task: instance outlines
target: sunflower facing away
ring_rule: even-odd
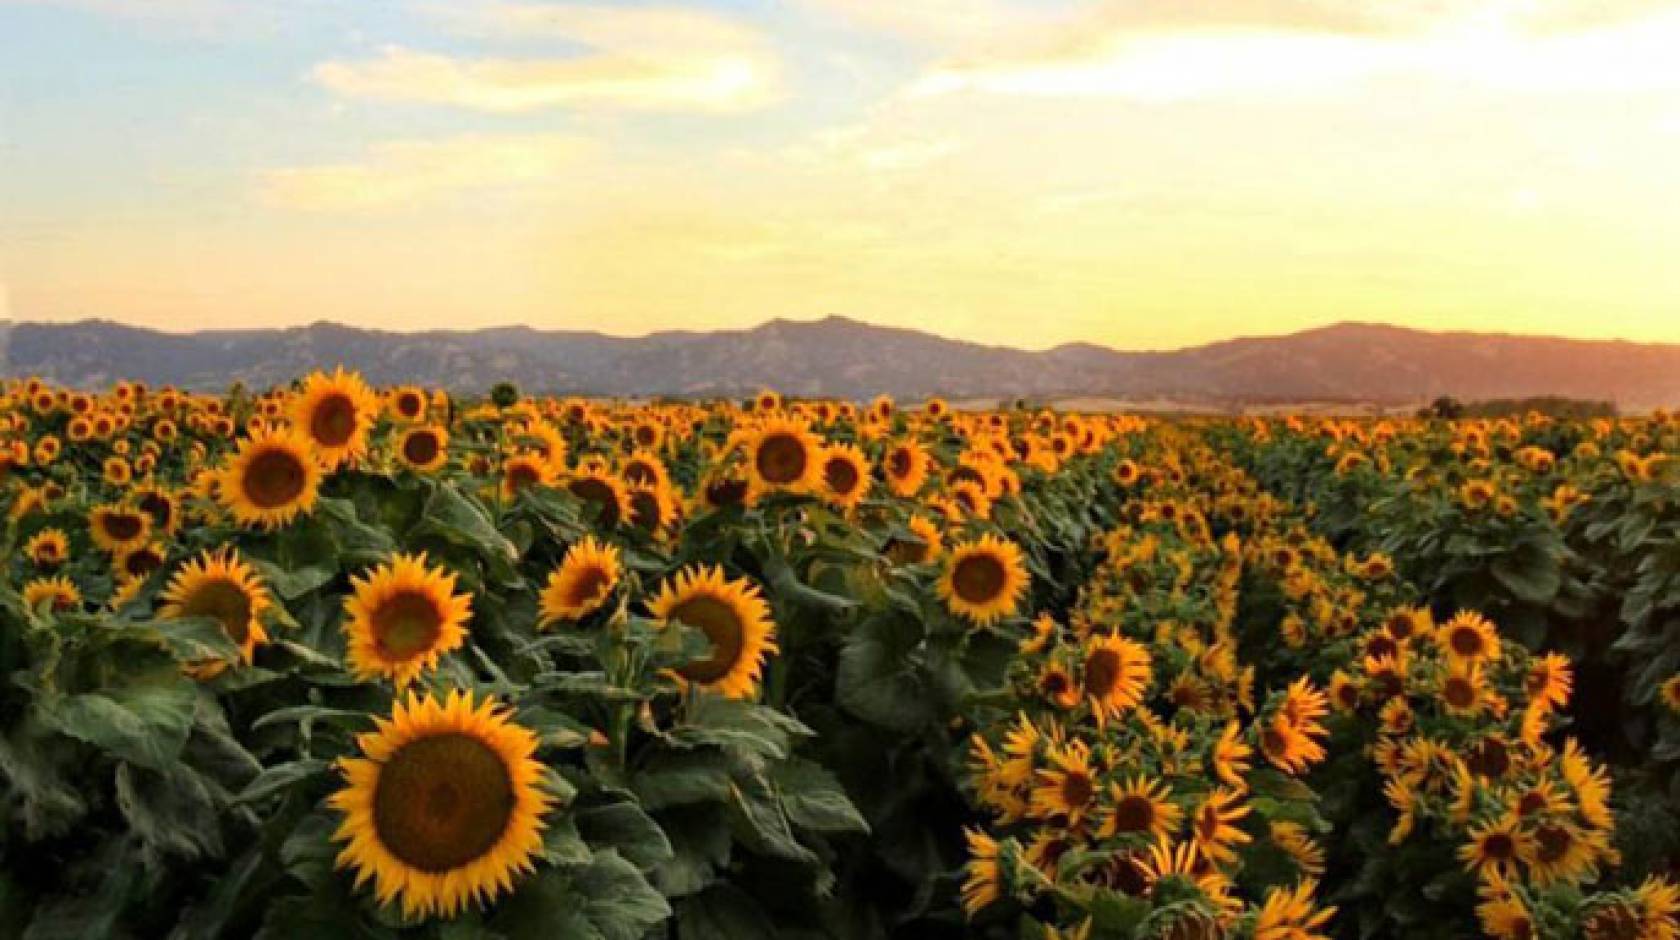
[[[454,593],[456,576],[440,568],[429,568],[424,555],[397,555],[370,574],[352,579],[353,594],[346,599],[344,629],[348,642],[348,658],[351,671],[363,681],[389,677],[400,689],[413,681],[424,670],[435,668],[440,656],[462,646],[466,637],[465,625],[471,614],[471,595]]]
[[[271,430],[258,433],[242,441],[227,466],[215,480],[215,496],[242,526],[277,527],[290,523],[297,515],[311,512],[317,499],[322,473],[307,439],[293,432]]]
[[[512,887],[514,876],[532,871],[542,846],[543,819],[554,799],[539,786],[543,766],[533,758],[538,738],[498,710],[492,697],[475,703],[470,695],[456,690],[445,701],[413,695],[395,705],[390,719],[376,719],[378,730],[357,736],[362,757],[340,759],[346,783],[328,802],[345,815],[332,840],[346,843],[337,858],[337,866],[355,868],[357,888],[371,880],[380,904],[399,900],[405,916],[454,915],[471,903],[485,904]]]
[[[946,557],[945,570],[937,588],[951,612],[981,626],[987,626],[1015,612],[1029,581],[1020,549],[1013,543],[988,534],[979,539],[954,545]]]
[[[620,579],[622,571],[619,548],[602,544],[592,536],[586,536],[567,551],[560,566],[550,574],[541,595],[539,627],[565,620],[579,620],[603,606]]]
[[[159,616],[163,618],[209,617],[218,621],[227,637],[240,647],[242,661],[249,663],[256,647],[269,639],[259,619],[271,603],[270,595],[255,571],[232,550],[228,549],[204,554],[184,564],[173,577],[160,595]]]
[[[678,621],[704,632],[713,647],[709,656],[681,667],[676,672],[682,680],[731,698],[745,698],[754,694],[766,653],[777,651],[770,611],[758,588],[745,578],[727,581],[721,567],[700,567],[686,570],[664,584],[649,608],[656,620]]]
[[[292,406],[291,415],[294,426],[314,444],[316,456],[327,468],[335,468],[366,453],[368,435],[380,411],[380,399],[355,372],[346,372],[341,366],[331,374],[317,372],[310,375]]]

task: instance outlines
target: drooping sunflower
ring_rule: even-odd
[[[1251,836],[1238,827],[1238,823],[1250,813],[1250,807],[1244,803],[1241,793],[1221,787],[1214,790],[1199,804],[1191,816],[1192,841],[1199,853],[1214,865],[1226,865],[1236,860],[1236,847],[1253,841]]]
[[[930,469],[930,457],[920,443],[911,438],[895,442],[886,452],[882,460],[881,468],[889,489],[896,495],[903,497],[914,496],[922,487],[928,478]]]
[[[859,448],[851,444],[841,444],[826,447],[821,460],[821,471],[824,497],[833,504],[844,509],[854,508],[866,497],[871,484],[870,467],[866,457]]]
[[[987,534],[978,539],[954,545],[946,557],[944,571],[937,588],[950,612],[981,626],[988,626],[1016,611],[1022,594],[1026,591],[1029,579],[1020,548],[1012,542]]]
[[[1436,641],[1451,660],[1458,661],[1480,662],[1499,659],[1501,652],[1500,640],[1493,624],[1481,615],[1472,611],[1462,611],[1438,629]]]
[[[534,453],[523,453],[508,457],[503,463],[500,490],[504,499],[513,499],[520,491],[530,487],[543,487],[552,485],[557,478],[557,471],[542,455]]]
[[[70,549],[68,537],[62,529],[48,528],[38,532],[26,542],[25,553],[36,567],[48,570],[55,569],[69,559]]]
[[[48,605],[53,613],[62,613],[80,609],[83,599],[80,591],[67,575],[33,579],[24,585],[21,596],[25,607],[33,611],[43,605]]]
[[[1153,841],[1167,838],[1176,830],[1182,817],[1182,809],[1171,801],[1171,788],[1163,781],[1136,775],[1124,783],[1111,784],[1110,792],[1112,807],[1098,832],[1105,837],[1129,833],[1143,835]]]
[[[454,915],[470,904],[486,904],[511,888],[515,876],[531,872],[542,849],[543,818],[555,801],[541,786],[543,767],[535,758],[536,734],[517,724],[488,697],[476,703],[470,695],[456,690],[444,701],[412,694],[395,704],[390,720],[377,719],[378,730],[357,736],[362,757],[339,760],[346,783],[328,802],[345,815],[332,840],[345,843],[336,865],[355,869],[357,887],[371,880],[379,903],[400,902],[405,916]]]
[[[1152,679],[1152,662],[1147,648],[1114,632],[1106,636],[1092,636],[1087,642],[1081,672],[1081,681],[1085,694],[1100,722],[1110,717],[1119,717],[1137,706],[1142,700]]]
[[[592,536],[586,536],[567,550],[560,566],[549,575],[540,599],[539,626],[546,626],[562,620],[578,620],[601,608],[620,579],[622,571],[619,548],[602,544]]]
[[[131,506],[118,504],[95,507],[89,515],[90,536],[97,546],[114,555],[146,543],[151,535],[151,519],[147,514]]]
[[[231,548],[205,553],[181,566],[160,595],[159,616],[163,618],[210,617],[219,622],[225,635],[239,646],[242,660],[249,664],[257,646],[267,642],[268,637],[260,618],[272,603],[269,592],[253,568]]]
[[[1328,936],[1321,931],[1336,911],[1335,907],[1316,908],[1313,898],[1318,882],[1314,879],[1305,879],[1294,888],[1274,888],[1268,891],[1254,925],[1253,940],[1322,940]]]
[[[353,594],[346,599],[344,630],[348,643],[347,657],[350,671],[363,681],[389,677],[398,688],[405,687],[426,670],[435,668],[441,656],[462,646],[466,636],[465,625],[471,615],[471,594],[455,594],[456,575],[441,568],[428,567],[424,553],[417,555],[398,554],[366,575],[352,578]]]
[[[381,410],[378,397],[359,375],[339,367],[331,375],[318,371],[309,376],[291,408],[291,419],[295,428],[313,444],[315,457],[327,468],[334,468],[366,454],[369,434]]]
[[[289,431],[267,430],[242,440],[227,466],[214,479],[215,497],[241,525],[272,528],[286,525],[299,515],[311,512],[317,500],[322,472],[307,438]]]
[[[407,466],[418,471],[429,473],[437,470],[448,464],[448,431],[441,426],[427,424],[410,428],[404,431],[398,440],[396,449],[399,460]]]
[[[980,829],[964,829],[969,855],[969,859],[965,866],[965,879],[961,889],[961,904],[970,917],[997,901],[1002,897],[1002,865],[1000,861],[1000,846],[993,838]]]
[[[943,538],[939,526],[931,520],[919,514],[911,517],[905,525],[916,541],[898,538],[890,539],[882,553],[896,565],[923,564],[937,559],[943,553]]]
[[[609,530],[617,526],[621,521],[631,516],[633,510],[628,489],[619,477],[602,466],[575,472],[564,485],[569,492],[587,505],[601,527]]]
[[[753,696],[766,654],[778,651],[770,611],[757,586],[746,579],[727,580],[721,567],[700,567],[685,570],[663,585],[660,592],[648,605],[653,617],[664,622],[677,621],[704,632],[712,646],[709,656],[676,669],[681,680],[735,699]]]
[[[747,471],[755,495],[778,490],[809,493],[821,484],[823,471],[821,463],[822,445],[818,436],[810,431],[805,421],[779,415],[765,420],[754,429],[746,443]]]

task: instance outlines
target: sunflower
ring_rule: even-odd
[[[987,534],[977,540],[956,544],[946,556],[944,570],[938,586],[939,593],[952,613],[985,627],[1016,612],[1021,595],[1027,590],[1029,580],[1020,548],[1012,542]]]
[[[890,538],[882,553],[896,565],[923,564],[937,559],[943,553],[943,540],[940,528],[935,522],[919,514],[911,517],[905,526],[916,541],[897,538]]]
[[[1081,671],[1082,687],[1099,721],[1112,717],[1118,717],[1139,705],[1152,679],[1151,653],[1143,645],[1121,636],[1117,632],[1101,637],[1094,636],[1087,641]]]
[[[1254,923],[1252,940],[1327,940],[1328,935],[1320,931],[1336,913],[1336,907],[1316,908],[1312,896],[1317,887],[1316,879],[1305,879],[1293,889],[1275,888],[1269,890]]]
[[[36,567],[48,570],[54,569],[68,560],[70,551],[68,536],[62,529],[48,528],[38,532],[26,542],[25,553]]]
[[[1543,821],[1533,829],[1534,850],[1531,860],[1531,880],[1537,885],[1543,887],[1562,881],[1579,882],[1593,871],[1595,862],[1601,850],[1607,848],[1604,834],[1597,831],[1585,831],[1567,820]]]
[[[549,575],[540,599],[539,626],[546,626],[562,620],[579,620],[598,609],[604,604],[621,577],[620,551],[616,546],[599,544],[593,536],[586,536],[567,551],[560,566]]]
[[[629,492],[622,480],[605,468],[591,468],[572,475],[565,485],[569,492],[590,507],[588,512],[601,527],[610,530],[633,514]]]
[[[746,442],[747,468],[754,495],[776,490],[807,492],[816,490],[823,480],[822,443],[802,420],[778,416],[766,420],[753,431]]]
[[[1240,725],[1235,721],[1229,721],[1212,748],[1210,759],[1216,778],[1239,792],[1247,790],[1247,782],[1245,776],[1250,768],[1250,759],[1254,753],[1252,747],[1241,739]]]
[[[94,508],[89,515],[90,532],[92,539],[97,546],[114,555],[145,544],[151,536],[151,518],[143,512],[127,505],[105,505]]]
[[[504,499],[512,500],[521,490],[531,487],[544,487],[552,485],[556,480],[558,475],[555,469],[541,454],[523,453],[508,457],[503,463],[500,491]]]
[[[409,385],[394,390],[389,394],[388,401],[390,412],[401,421],[414,422],[422,420],[425,416],[428,403],[427,397],[423,390]]]
[[[1517,875],[1519,863],[1532,863],[1536,847],[1533,838],[1520,828],[1518,818],[1512,813],[1504,818],[1470,830],[1470,840],[1459,848],[1458,856],[1465,864],[1465,870],[1486,875],[1491,872],[1504,876]]]
[[[1035,681],[1035,686],[1039,695],[1059,709],[1068,709],[1073,707],[1079,702],[1080,696],[1079,686],[1067,668],[1056,660],[1049,660],[1039,669]]]
[[[766,654],[777,651],[770,611],[758,588],[745,578],[727,581],[721,567],[707,568],[703,566],[683,571],[663,585],[659,594],[648,604],[653,617],[664,622],[677,621],[704,632],[712,647],[709,657],[688,664],[675,670],[681,680],[735,699],[753,696]]]
[[[1239,821],[1250,813],[1250,807],[1243,804],[1241,793],[1223,788],[1216,788],[1202,801],[1191,815],[1192,842],[1198,852],[1213,865],[1228,865],[1236,860],[1235,847],[1252,841],[1250,836],[1238,827]]]
[[[156,542],[150,542],[124,551],[114,559],[114,567],[121,579],[142,581],[164,565],[167,555],[167,548]]]
[[[426,424],[404,430],[398,441],[396,450],[399,460],[410,468],[423,472],[430,472],[440,469],[448,463],[448,431],[441,426]]]
[[[961,902],[965,911],[970,917],[999,900],[1002,894],[1002,866],[1000,862],[1000,845],[990,836],[980,829],[965,829],[964,834],[968,849],[969,859],[965,866],[965,879],[961,889]]]
[[[1111,808],[1098,833],[1105,838],[1125,834],[1140,834],[1155,840],[1164,840],[1176,830],[1182,817],[1182,809],[1170,800],[1171,789],[1161,780],[1149,780],[1139,774],[1126,782],[1110,784]]]
[[[1479,662],[1500,659],[1501,645],[1495,626],[1480,614],[1470,611],[1461,611],[1439,629],[1436,635],[1437,642],[1450,660]]]
[[[168,534],[172,534],[179,530],[182,521],[177,496],[168,490],[152,487],[139,492],[134,504],[152,517],[154,530]]]
[[[316,458],[326,467],[334,468],[366,454],[368,435],[376,420],[380,410],[378,397],[357,374],[339,367],[330,375],[318,371],[309,376],[291,408],[291,423],[314,445]]]
[[[294,432],[267,430],[244,439],[227,465],[214,479],[216,498],[242,526],[275,527],[287,524],[300,514],[311,512],[317,500],[322,473],[308,439]]]
[[[54,577],[45,577],[32,580],[25,584],[22,593],[22,600],[25,607],[33,611],[44,604],[49,605],[51,611],[58,613],[70,612],[80,608],[83,600],[81,593],[68,576],[61,575]]]
[[[1064,826],[1075,826],[1092,810],[1101,790],[1092,766],[1089,746],[1077,739],[1060,745],[1052,744],[1046,756],[1051,767],[1038,769],[1030,798],[1030,808],[1037,817],[1065,820]]]
[[[388,677],[401,689],[418,677],[422,671],[435,668],[441,655],[462,647],[466,636],[465,626],[471,614],[471,594],[455,594],[456,576],[440,568],[429,568],[424,555],[397,555],[368,575],[352,578],[353,593],[344,603],[348,666],[358,679],[365,681]]]
[[[1474,662],[1453,663],[1442,680],[1439,694],[1441,702],[1448,714],[1459,716],[1473,716],[1481,710],[1485,703],[1487,692],[1480,665]]]
[[[218,621],[225,635],[239,647],[243,662],[250,663],[256,646],[267,642],[268,638],[259,618],[271,604],[270,595],[256,572],[230,548],[208,553],[182,565],[159,596],[159,616],[166,619],[193,617],[208,617]]]
[[[629,521],[632,525],[642,530],[657,534],[663,533],[677,523],[678,517],[677,502],[668,484],[653,484],[637,483],[629,485],[627,493],[630,505]]]
[[[871,482],[869,462],[861,450],[854,445],[843,444],[826,447],[820,462],[823,491],[826,499],[835,505],[844,509],[855,508],[867,495]]]
[[[355,869],[357,887],[371,880],[379,903],[400,899],[405,916],[454,915],[470,903],[485,904],[511,888],[514,876],[531,872],[542,849],[543,818],[555,800],[540,787],[544,767],[535,759],[537,735],[515,723],[488,697],[475,704],[471,695],[456,690],[445,701],[413,695],[395,704],[390,720],[377,719],[378,730],[357,736],[362,757],[339,760],[346,782],[327,802],[345,815],[332,840],[346,843],[336,859],[338,867]]]
[[[921,490],[929,475],[930,457],[918,441],[906,439],[893,444],[886,452],[882,460],[881,467],[889,489],[899,497],[911,497]]]
[[[1662,702],[1673,713],[1680,714],[1680,674],[1670,677],[1661,684],[1659,695]]]
[[[1325,851],[1308,833],[1303,825],[1289,820],[1279,820],[1269,823],[1269,833],[1272,843],[1293,861],[1303,873],[1316,877],[1323,874],[1325,867]]]

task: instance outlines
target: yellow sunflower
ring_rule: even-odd
[[[90,535],[97,546],[114,555],[145,544],[151,536],[151,518],[141,510],[125,505],[106,505],[95,507],[89,515]]]
[[[405,386],[391,391],[388,398],[389,410],[397,419],[406,422],[416,422],[422,420],[425,416],[428,405],[428,398],[423,390],[412,386]]]
[[[331,375],[318,371],[309,376],[291,408],[292,424],[314,445],[316,458],[328,468],[334,468],[366,454],[368,435],[378,417],[380,406],[378,397],[359,375],[339,367]]]
[[[1147,648],[1116,633],[1105,636],[1094,636],[1088,640],[1082,667],[1082,683],[1084,692],[1100,722],[1110,717],[1118,717],[1136,707],[1142,700],[1152,679],[1151,657]]]
[[[448,431],[441,426],[426,424],[404,430],[398,441],[396,450],[399,460],[408,467],[423,472],[430,472],[440,469],[448,463]]]
[[[622,571],[619,548],[600,543],[592,536],[586,536],[567,551],[560,566],[549,575],[540,599],[539,626],[546,626],[562,620],[579,620],[603,606],[620,579]]]
[[[243,662],[250,663],[256,646],[267,642],[268,637],[261,623],[260,616],[271,604],[270,595],[255,571],[230,548],[208,553],[182,565],[159,596],[160,601],[159,616],[166,619],[193,617],[209,617],[219,622],[226,636],[239,646]]]
[[[628,497],[630,505],[629,521],[633,526],[658,535],[677,523],[678,515],[677,502],[668,484],[655,484],[635,483],[628,486]]]
[[[25,553],[36,567],[50,570],[58,567],[69,559],[70,550],[68,536],[61,529],[49,528],[38,532],[26,542]]]
[[[424,555],[397,555],[370,574],[352,579],[353,594],[345,600],[344,631],[348,641],[347,657],[351,672],[364,681],[387,677],[402,689],[426,670],[435,668],[441,656],[462,646],[466,636],[465,625],[471,614],[471,595],[455,593],[456,576],[440,568],[429,568]]]
[[[502,468],[501,493],[504,499],[513,499],[518,492],[529,487],[543,487],[553,485],[558,475],[553,465],[540,454],[525,453],[511,456],[504,461]]]
[[[34,610],[43,605],[49,605],[51,612],[62,613],[77,610],[81,606],[83,599],[80,591],[68,576],[61,575],[56,577],[34,579],[25,584],[22,593],[22,599],[25,607]]]
[[[1171,788],[1161,780],[1136,775],[1123,784],[1112,784],[1110,794],[1113,805],[1100,830],[1100,834],[1107,837],[1123,834],[1137,834],[1146,836],[1152,841],[1167,838],[1176,830],[1182,817],[1182,809],[1170,800]]]
[[[929,476],[930,468],[930,457],[918,441],[906,439],[893,444],[885,453],[881,465],[889,490],[901,497],[910,497],[919,492]]]
[[[947,555],[938,590],[951,612],[981,626],[987,626],[1006,616],[1014,614],[1029,581],[1020,547],[988,533],[979,539],[954,545]]]
[[[943,538],[939,526],[931,520],[919,514],[911,517],[905,526],[917,541],[895,538],[890,540],[882,552],[896,565],[923,564],[937,559],[943,553]]]
[[[828,501],[841,508],[848,509],[855,507],[866,497],[871,484],[870,467],[866,457],[858,447],[849,443],[826,447],[821,460],[821,472],[824,496]]]
[[[1500,640],[1493,624],[1480,614],[1470,611],[1462,611],[1438,629],[1436,639],[1442,650],[1453,661],[1480,662],[1499,659],[1501,654]]]
[[[228,464],[214,479],[215,497],[242,526],[275,527],[286,525],[299,515],[310,512],[317,501],[322,472],[307,438],[292,432],[268,430],[242,440]]]
[[[555,801],[540,785],[544,767],[534,757],[538,738],[498,709],[492,697],[475,703],[470,695],[456,690],[445,701],[413,695],[395,704],[390,720],[377,719],[378,730],[357,736],[362,757],[339,760],[346,784],[328,799],[331,806],[345,815],[332,840],[345,843],[336,865],[355,869],[357,887],[372,880],[376,897],[382,905],[398,899],[406,916],[454,915],[470,904],[485,904],[512,888],[514,876],[531,872],[542,849],[543,818]]]
[[[1518,819],[1513,813],[1501,819],[1470,831],[1470,841],[1459,848],[1458,855],[1466,870],[1483,874],[1494,873],[1505,876],[1518,874],[1518,864],[1532,862],[1536,848],[1532,837],[1520,828]]]
[[[1228,865],[1236,860],[1235,847],[1251,842],[1251,837],[1238,827],[1238,823],[1250,813],[1250,807],[1243,803],[1241,794],[1225,788],[1216,788],[1198,806],[1191,816],[1192,841],[1198,852],[1213,865]]]
[[[746,443],[747,468],[754,495],[776,490],[807,492],[817,489],[823,478],[821,441],[802,420],[777,416],[766,420],[753,431]]]
[[[746,579],[727,580],[721,567],[701,567],[686,570],[664,584],[659,594],[648,605],[653,616],[660,621],[678,621],[704,632],[713,647],[709,656],[686,665],[675,671],[682,680],[731,698],[745,698],[754,695],[765,655],[777,651],[770,611],[757,586]]]
[[[1040,818],[1054,818],[1065,821],[1064,826],[1075,826],[1096,807],[1101,790],[1092,765],[1090,748],[1082,740],[1072,740],[1049,748],[1046,757],[1051,767],[1038,769],[1029,804],[1034,815]]]

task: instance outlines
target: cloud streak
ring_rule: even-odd
[[[481,6],[432,8],[434,17],[457,32],[494,38],[549,39],[583,47],[586,51],[563,57],[527,58],[467,58],[391,45],[370,60],[322,62],[311,73],[319,84],[345,97],[438,104],[490,112],[517,113],[559,108],[724,112],[754,110],[779,97],[781,65],[764,36],[726,18],[690,9],[564,5],[560,6],[505,3]]]
[[[562,135],[472,135],[436,140],[402,140],[382,142],[370,148],[362,161],[267,170],[259,175],[259,200],[272,207],[315,212],[335,212],[417,206],[452,194],[477,193],[563,181],[591,147],[581,138]]]

